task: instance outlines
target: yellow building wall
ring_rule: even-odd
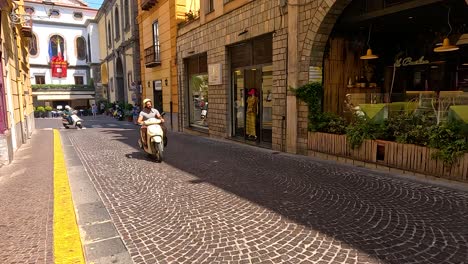
[[[180,16],[181,12],[187,12],[186,7],[189,0],[163,0],[146,12],[139,9],[139,14],[137,19],[139,23],[140,44],[141,64],[141,76],[142,82],[143,98],[154,98],[153,91],[153,81],[158,80],[162,80],[163,102],[163,111],[170,112],[170,103],[172,100],[173,106],[173,112],[178,114],[178,89],[177,68],[175,63],[176,59],[176,49],[177,23],[181,21]],[[154,44],[153,39],[152,26],[155,21],[158,21],[159,29],[159,33],[160,55],[161,65],[151,68],[145,68],[144,50]],[[139,7],[142,0],[138,0]],[[167,78],[168,85],[164,84]]]

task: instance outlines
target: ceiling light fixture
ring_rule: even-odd
[[[441,46],[434,48],[434,52],[447,52],[459,50],[459,47],[455,45],[451,45],[448,37],[452,31],[452,28],[450,22],[450,13],[451,9],[449,6],[448,11],[448,23],[450,30],[448,34],[446,36],[443,41],[442,46]]]
[[[372,53],[372,50],[369,44],[370,40],[372,24],[371,24],[369,28],[369,31],[367,43],[368,48],[366,54],[366,55],[361,56],[360,59],[365,60],[375,59],[379,58],[378,56]]]

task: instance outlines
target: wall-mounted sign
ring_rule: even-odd
[[[162,80],[156,80],[153,82],[154,88],[154,90],[157,91],[162,91]]]
[[[394,64],[395,67],[407,66],[416,65],[420,65],[427,64],[431,63],[427,60],[424,60],[424,56],[423,56],[418,59],[419,60],[413,61],[411,57],[401,58],[397,59]]]
[[[208,84],[211,85],[221,85],[222,83],[222,64],[209,64],[208,67]]]

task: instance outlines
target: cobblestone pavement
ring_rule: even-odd
[[[214,140],[177,133],[170,134],[164,163],[156,163],[138,150],[136,144],[137,133],[135,125],[117,127],[113,124],[100,124],[82,131],[73,130],[63,131],[63,135],[70,138],[87,169],[135,263],[399,263],[468,263],[468,193],[397,178],[364,169],[314,160],[306,157],[283,154],[221,140]]]
[[[53,233],[52,229],[53,217],[53,136],[52,131],[36,130],[31,140],[20,148],[15,154],[15,158],[11,164],[0,168],[0,263],[4,264],[21,263],[33,263],[37,264],[48,263],[53,263]]]

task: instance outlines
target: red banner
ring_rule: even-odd
[[[57,56],[54,56],[51,61],[51,65],[52,77],[63,78],[63,77],[67,77],[67,69],[68,63],[61,58]]]

